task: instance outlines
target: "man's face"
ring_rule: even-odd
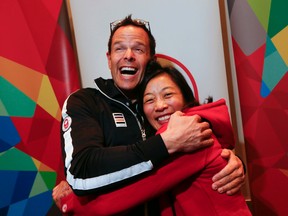
[[[129,25],[118,28],[112,38],[111,53],[107,53],[108,65],[110,69],[113,79],[116,85],[124,92],[128,93],[134,89],[139,83],[142,80],[147,62],[148,62],[151,57],[150,54],[149,39],[147,33],[141,28]]]

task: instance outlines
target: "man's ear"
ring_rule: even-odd
[[[111,56],[109,52],[107,50],[106,55],[109,69],[111,69]]]

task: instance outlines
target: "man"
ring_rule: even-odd
[[[87,88],[79,90],[68,97],[63,107],[62,114],[63,119],[61,140],[65,162],[66,179],[76,195],[84,195],[108,192],[127,184],[143,174],[148,172],[176,152],[183,152],[190,153],[200,148],[204,148],[213,144],[212,133],[207,122],[202,122],[198,115],[188,117],[178,113],[171,115],[167,130],[159,135],[153,136],[145,131],[143,118],[137,109],[137,87],[143,77],[147,62],[154,58],[156,45],[155,40],[150,31],[149,23],[142,20],[133,20],[130,15],[123,20],[112,23],[107,55],[108,65],[112,75],[112,79],[106,80],[99,78],[95,80],[96,89]],[[239,190],[244,181],[244,173],[241,161],[226,149],[223,154],[229,161],[227,167],[214,177],[215,182],[212,187],[222,193],[232,194]],[[132,215],[139,215],[139,208],[128,213]],[[53,197],[58,200],[54,192]]]

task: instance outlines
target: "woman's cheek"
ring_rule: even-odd
[[[151,105],[147,104],[143,106],[143,110],[146,117],[150,124],[153,124],[153,120],[152,122],[153,116],[152,118],[153,114],[153,107]]]

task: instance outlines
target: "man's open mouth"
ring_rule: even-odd
[[[121,69],[120,68],[121,74],[126,75],[134,75],[137,71],[137,69],[136,68],[128,67],[123,67]]]

